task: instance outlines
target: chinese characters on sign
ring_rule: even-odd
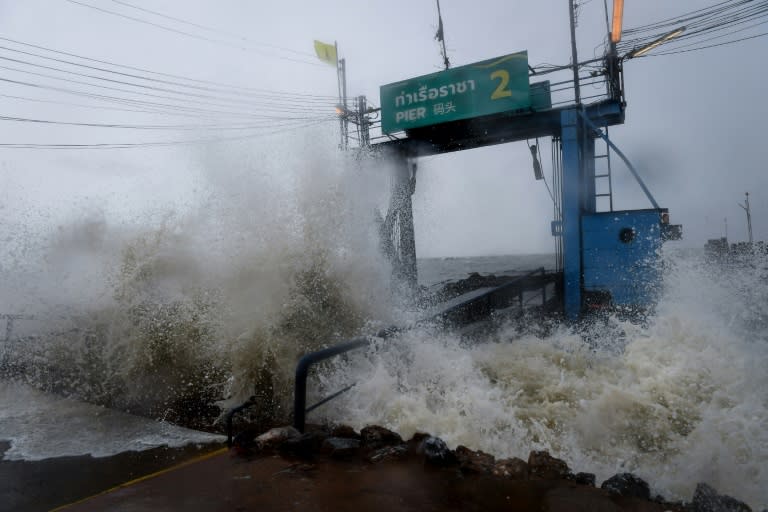
[[[437,103],[433,105],[433,115],[440,115],[449,114],[456,111],[456,107],[451,101],[444,103]]]

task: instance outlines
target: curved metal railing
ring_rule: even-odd
[[[304,432],[307,414],[353,388],[356,384],[351,384],[307,407],[307,383],[309,372],[313,365],[336,356],[370,345],[375,339],[385,339],[404,330],[428,323],[439,321],[456,324],[471,323],[496,310],[519,305],[521,312],[528,301],[523,300],[524,292],[541,289],[542,305],[547,303],[547,286],[557,279],[556,274],[547,274],[544,268],[539,269],[517,277],[502,285],[473,296],[466,300],[462,300],[405,328],[393,327],[382,330],[374,336],[359,337],[304,355],[298,362],[295,373],[294,396],[293,425],[299,432]],[[230,410],[226,417],[228,444],[232,443],[232,426],[233,416],[243,410],[256,404],[252,397],[247,402]]]

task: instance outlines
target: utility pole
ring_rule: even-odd
[[[340,149],[347,149],[348,145],[347,93],[346,78],[346,70],[345,59],[339,59],[338,54],[338,45],[335,40],[334,45],[336,57],[336,62],[337,78],[339,102],[340,140]]]
[[[340,63],[338,56],[338,45],[336,41],[334,41],[334,44],[336,59],[337,83],[338,89],[339,106],[342,107],[342,92],[341,81],[342,83]],[[342,150],[344,147],[344,124],[343,115],[339,115],[340,129],[340,144],[339,146]]]
[[[580,105],[580,93],[579,74],[576,41],[576,30],[575,9],[574,0],[569,0],[570,20],[571,43],[573,76],[574,85],[575,103]]]
[[[360,141],[360,148],[366,148],[370,146],[370,136],[368,115],[366,97],[362,95],[358,97],[358,117]]]
[[[606,26],[608,30],[608,39],[609,45],[606,57],[606,65],[610,96],[614,101],[621,101],[623,96],[621,80],[621,60],[618,58],[616,45],[621,41],[623,17],[623,8],[624,0],[614,0],[613,4],[612,23],[609,21],[608,10],[608,1],[604,0],[604,4],[606,19]]]
[[[345,114],[342,119],[343,123],[343,135],[344,139],[343,148],[347,150],[349,142],[349,122],[348,117],[346,114],[348,112],[347,95],[346,70],[346,66],[345,59],[342,58],[340,61],[342,81],[342,100],[343,110]]]
[[[745,192],[746,199],[745,200],[745,204],[743,205],[739,203],[740,207],[745,210],[747,218],[748,238],[750,245],[753,243],[753,236],[751,220],[751,212],[749,202],[749,193]]]
[[[341,91],[340,95],[342,110],[341,122],[342,138],[342,149],[348,149],[348,133],[349,125],[347,113],[348,112],[347,103],[346,67],[345,60],[343,57],[339,62],[340,83]]]

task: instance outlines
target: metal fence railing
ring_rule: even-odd
[[[454,324],[464,324],[476,321],[495,310],[518,306],[521,313],[524,307],[536,296],[523,300],[524,293],[539,290],[543,306],[548,302],[547,287],[557,280],[556,274],[547,273],[543,267],[534,271],[517,277],[502,285],[450,306],[417,322],[410,328],[429,323],[440,322]],[[307,407],[307,383],[310,370],[317,363],[369,345],[375,340],[386,339],[406,329],[396,327],[392,327],[381,331],[374,336],[359,337],[304,355],[296,366],[294,390],[293,425],[299,432],[304,432],[307,414],[353,388],[357,383],[352,383]],[[244,403],[230,410],[226,416],[226,423],[228,442],[231,446],[233,435],[233,417],[244,410],[258,404],[253,397]]]

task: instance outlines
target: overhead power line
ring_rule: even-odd
[[[288,99],[295,101],[297,97],[291,93],[269,92],[234,91],[226,88],[205,86],[186,83],[180,81],[160,79],[133,73],[127,73],[101,67],[84,64],[70,60],[56,58],[33,52],[16,49],[0,45],[0,50],[21,54],[72,66],[145,81],[170,85],[189,89],[241,96],[273,100]],[[307,95],[299,99],[306,102],[322,102],[327,103],[332,100],[336,100],[336,96],[311,96]],[[38,64],[33,64],[28,61],[7,59],[25,63],[31,65],[43,67]],[[102,79],[91,75],[80,75]],[[58,68],[45,68],[65,71]]]
[[[182,112],[163,110],[159,108],[124,108],[105,105],[98,105],[78,103],[56,100],[50,100],[16,95],[0,94],[0,98],[7,98],[22,101],[57,105],[101,111],[113,111],[161,115],[175,117],[182,117],[191,118],[199,120],[211,120],[221,122],[226,119],[230,119],[234,116],[228,116],[218,115],[214,116],[202,112],[198,113]],[[306,116],[280,116],[247,115],[237,117],[250,123],[280,123],[284,121],[304,121],[314,119],[320,119],[325,116],[310,117]]]
[[[137,106],[155,110],[160,113],[170,113],[192,117],[227,118],[238,118],[251,119],[255,118],[276,119],[292,118],[296,114],[282,115],[259,113],[251,113],[240,111],[217,110],[190,105],[189,103],[183,105],[163,103],[137,99],[121,97],[68,88],[12,79],[0,76],[0,82],[10,83],[15,85],[28,87],[40,90],[47,90],[102,101],[124,105]]]
[[[34,63],[24,60],[7,57],[0,55],[0,60],[12,62],[33,67],[105,82],[133,87],[139,90],[109,88],[131,94],[137,94],[170,99],[177,101],[188,98],[194,98],[201,103],[214,105],[219,103],[200,101],[202,99],[225,103],[230,107],[234,105],[241,105],[252,107],[304,112],[309,111],[321,111],[326,112],[330,111],[335,102],[328,101],[321,103],[316,102],[308,103],[301,103],[295,100],[291,101],[284,99],[263,98],[259,101],[248,98],[234,98],[167,88],[115,79]],[[60,80],[66,79],[52,75],[36,73],[22,69],[0,66],[0,68]],[[148,90],[181,96],[181,98],[170,97],[162,95],[156,95],[142,92]],[[96,83],[76,81],[78,83],[100,88],[106,87]]]
[[[116,111],[136,113],[151,113],[153,114],[162,113],[166,115],[175,115],[187,117],[197,117],[190,114],[175,113],[167,112],[162,112],[158,110],[142,109],[137,109],[114,107],[102,105],[92,105],[80,103],[75,103],[57,100],[34,98],[23,96],[4,94],[0,94],[0,97],[23,101],[58,105],[81,108],[100,110]]]
[[[711,34],[731,30],[733,30],[733,27],[765,18],[768,13],[768,6],[760,13],[752,13],[733,17],[727,20],[719,20],[715,22],[705,24],[695,23],[683,24],[676,26],[674,30],[681,29],[685,31],[675,39],[671,44],[678,44],[682,41],[686,41],[699,40]],[[643,46],[657,39],[662,34],[654,31],[654,33],[623,40],[617,47],[620,52],[626,51]],[[664,34],[669,33],[666,28]]]
[[[83,122],[72,122],[55,120],[35,119],[0,115],[0,121],[15,122],[21,122],[37,124],[58,125],[84,127],[141,130],[168,130],[177,131],[214,130],[249,130],[279,127],[289,125],[304,125],[308,120],[317,121],[336,120],[337,116],[324,116],[320,117],[303,119],[262,120],[260,124],[252,124],[236,125],[232,124],[184,125],[140,125],[105,123]]]
[[[681,45],[675,45],[674,48],[676,50],[693,46],[699,45],[702,43],[724,38],[731,36],[734,34],[743,32],[759,26],[767,24],[768,20],[750,25],[737,30],[730,31],[726,33],[711,37],[697,40],[697,41]],[[659,52],[654,54],[660,54]]]
[[[121,0],[111,0],[115,3],[169,20],[173,21],[204,30],[244,41],[250,44],[278,50],[298,55],[316,58],[315,54],[295,50],[279,46],[256,41],[241,35],[186,20],[176,17],[168,15],[132,4]]]
[[[661,52],[652,54],[646,56],[655,56],[670,55],[682,53],[686,53],[700,50],[728,45],[744,41],[758,38],[768,36],[768,32],[765,32],[751,36],[716,44],[683,50],[678,50],[665,52]]]
[[[646,56],[669,55],[717,47],[762,37],[762,34],[748,34],[744,37],[734,38],[735,34],[747,32],[768,23],[768,0],[728,0],[672,18],[626,30],[625,34],[631,35],[616,46],[621,54],[631,54],[657,41],[673,28],[680,33],[672,40],[665,43],[663,51],[657,51]],[[721,43],[705,45],[706,42],[725,39],[732,38]],[[664,34],[659,33],[662,29]]]
[[[206,84],[234,90],[278,94],[283,94],[300,97],[336,98],[336,96],[321,96],[310,94],[295,92],[283,92],[260,88],[237,86],[215,81],[196,79],[176,74],[156,71],[144,68],[136,67],[93,58],[29,43],[0,36],[0,40],[57,54],[106,65],[156,75],[202,84]]]
[[[623,30],[624,36],[640,32],[665,28],[682,24],[704,13],[711,13],[716,8],[727,5],[739,5],[751,2],[753,0],[728,0],[703,8],[648,24],[635,27],[629,28]]]
[[[300,126],[274,130],[270,129],[268,132],[264,132],[238,136],[195,139],[187,140],[143,142],[131,143],[107,143],[85,144],[51,144],[29,143],[0,143],[0,149],[27,149],[50,150],[83,150],[106,149],[127,149],[157,147],[182,146],[248,140],[280,133],[308,128],[316,126],[328,121],[327,120],[306,123]]]
[[[330,108],[323,108],[316,106],[298,107],[263,104],[257,104],[250,102],[245,102],[231,99],[219,98],[214,97],[217,101],[208,101],[200,99],[191,99],[190,96],[200,96],[198,95],[185,95],[188,97],[179,97],[169,96],[165,94],[156,94],[139,90],[134,90],[93,83],[87,81],[65,78],[45,73],[41,73],[13,67],[0,65],[0,69],[4,69],[20,73],[96,88],[171,101],[182,101],[199,105],[228,108],[241,107],[258,108],[259,111],[293,113],[321,112],[328,111]],[[184,96],[184,93],[171,92],[171,94],[180,94]],[[134,85],[129,83],[124,83],[127,85]],[[112,79],[107,81],[114,82]]]
[[[67,2],[91,9],[99,12],[155,27],[162,30],[192,38],[226,46],[244,51],[251,51],[262,55],[262,56],[314,66],[325,67],[324,63],[310,61],[289,57],[266,53],[262,51],[226,41],[188,32],[150,21],[121,13],[76,0],[64,0]]]

